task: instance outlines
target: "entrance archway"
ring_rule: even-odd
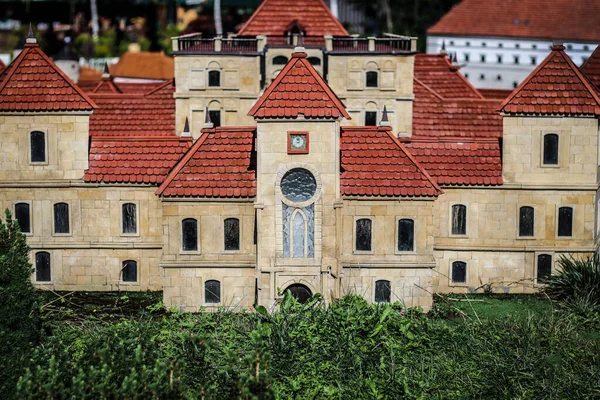
[[[304,303],[308,301],[313,295],[310,289],[306,286],[302,284],[292,284],[285,289],[286,291],[289,290],[292,296],[296,298],[300,303]]]

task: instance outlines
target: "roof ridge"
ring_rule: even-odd
[[[156,87],[150,91],[144,94],[144,96],[149,96],[153,94],[170,85],[170,84],[174,84],[175,78],[172,78],[163,83],[160,84]]]
[[[114,94],[117,94],[122,93],[122,90],[116,86],[116,85],[111,78],[102,78],[92,92],[93,94],[102,93],[97,91],[102,87],[102,86],[106,84]]]
[[[174,135],[168,136],[153,135],[143,136],[107,136],[99,135],[97,136],[89,136],[95,141],[131,141],[133,142],[142,140],[145,141],[149,140],[156,141],[179,141],[183,142],[192,140],[192,137],[182,137]]]

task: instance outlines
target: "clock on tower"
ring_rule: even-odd
[[[288,154],[308,154],[309,150],[309,137],[308,132],[301,132],[289,131],[288,134]]]

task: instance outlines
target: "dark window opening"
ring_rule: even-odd
[[[464,54],[464,60],[465,62],[469,62],[470,56],[469,54]]]
[[[391,285],[390,281],[384,280],[378,280],[375,284],[375,302],[380,303],[389,303],[391,299]]]
[[[221,81],[220,77],[221,77],[220,71],[214,70],[208,72],[208,86],[211,87],[220,87],[221,85]]]
[[[410,219],[400,219],[398,222],[398,251],[414,251],[414,221]]]
[[[501,64],[502,62],[502,55],[497,55],[497,63]]]
[[[64,234],[69,233],[69,208],[68,204],[64,203],[55,203],[54,206],[54,233]]]
[[[15,206],[15,218],[18,222],[22,233],[31,233],[30,216],[30,205],[27,203],[17,203]]]
[[[217,304],[221,302],[221,286],[219,281],[215,280],[209,280],[205,282],[205,303],[213,304]]]
[[[368,71],[366,74],[366,87],[378,87],[378,73],[375,71]]]
[[[480,74],[479,80],[480,79],[481,80],[485,80],[485,74]]]
[[[467,219],[466,210],[466,206],[460,204],[452,206],[452,235],[466,235],[466,217]]]
[[[480,55],[480,59],[481,63],[485,63],[486,61],[486,56],[484,55]]]
[[[377,124],[377,112],[375,111],[366,111],[365,114],[365,126],[376,126]]]
[[[47,252],[38,252],[35,256],[36,281],[41,282],[49,282],[51,279],[51,275],[50,254]]]
[[[122,233],[137,233],[137,224],[136,205],[132,203],[126,203],[122,205]]]
[[[30,133],[31,162],[46,162],[46,155],[45,136],[45,132],[35,131]]]
[[[558,165],[558,156],[559,148],[558,146],[559,142],[559,138],[557,134],[545,134],[544,137],[543,163],[549,165]]]
[[[537,63],[537,58],[535,56],[531,56],[531,65],[536,65]]]
[[[133,260],[128,260],[123,262],[122,267],[122,281],[125,282],[137,282],[137,262]]]
[[[239,219],[235,218],[227,218],[224,222],[224,245],[225,250],[240,250],[240,230]]]
[[[275,65],[283,65],[287,64],[288,60],[288,58],[284,56],[277,56],[273,58],[272,64]]]
[[[453,283],[466,283],[466,268],[467,266],[465,262],[460,261],[452,262],[452,266],[451,277]]]
[[[547,278],[551,276],[552,264],[552,256],[547,254],[538,255],[537,272],[537,282],[544,282]]]
[[[533,207],[525,206],[520,208],[519,223],[519,236],[534,236],[534,211]]]
[[[499,81],[501,81],[502,80],[502,76],[501,75],[497,75],[497,78],[495,78]]]
[[[182,220],[182,251],[198,251],[198,237],[197,220],[191,218]]]
[[[514,64],[519,64],[519,56],[514,56]]]
[[[558,236],[568,237],[572,236],[572,226],[573,212],[573,208],[569,207],[559,207],[558,226]]]
[[[372,226],[372,220],[364,218],[356,220],[356,251],[371,251],[372,246],[371,242],[372,234],[371,230]]]
[[[310,64],[314,66],[320,66],[321,64],[321,59],[317,57],[308,57],[307,59]]]
[[[303,304],[307,302],[313,295],[309,288],[302,284],[292,284],[286,288],[284,292],[289,291],[292,296],[300,303]]]
[[[220,110],[209,110],[209,115],[210,119],[213,124],[214,127],[218,127],[221,126],[221,114]]]

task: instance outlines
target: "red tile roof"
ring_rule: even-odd
[[[417,54],[415,58],[414,76],[423,83],[431,88],[442,97],[449,98],[465,98],[482,99],[483,97],[466,79],[459,71],[458,67],[453,66],[449,59],[446,55],[436,54]]]
[[[202,135],[173,169],[155,194],[167,197],[197,197],[220,198],[248,198],[256,196],[256,168],[254,164],[252,155],[255,137],[255,127],[218,127],[213,129],[204,129]]]
[[[564,51],[564,46],[553,46],[551,53],[513,92],[501,105],[501,111],[508,114],[579,115],[600,115],[600,99],[594,87],[573,63]]]
[[[478,91],[484,98],[489,99],[503,100],[507,98],[512,92],[514,90],[506,89],[485,89],[479,88],[481,89],[477,89]]]
[[[2,73],[6,68],[6,66],[2,60],[0,60],[0,74],[2,74]]]
[[[442,192],[437,184],[405,147],[393,134],[390,128],[374,127],[343,127],[341,133],[341,194],[347,196],[426,197],[438,196]]]
[[[95,183],[123,183],[152,184],[157,185],[163,182],[170,170],[192,144],[191,138],[165,137],[145,137],[99,137],[92,138],[90,147],[89,166],[85,173],[84,181]]]
[[[175,87],[173,81],[168,81],[158,86],[154,85],[154,89],[146,94],[114,93],[93,93],[89,95],[97,102],[98,107],[90,117],[90,136],[94,137],[105,136],[175,136],[175,101],[173,94]]]
[[[92,111],[96,106],[94,102],[55,65],[53,61],[44,54],[36,43],[27,43],[24,49],[0,76],[0,111],[38,112],[43,111]]]
[[[329,9],[322,0],[297,0],[293,1],[283,0],[264,0],[259,7],[238,33],[239,35],[250,36],[262,35],[283,36],[290,24],[296,21],[298,25],[304,27],[306,36],[323,36],[328,34],[335,36],[348,36],[348,33],[338,20],[332,15]]]
[[[591,82],[598,87],[600,86],[600,46],[597,46],[593,53],[590,56],[581,66],[580,69]]]
[[[102,78],[98,83],[94,89],[93,88],[92,93],[110,93],[115,94],[122,93],[121,89],[114,84],[113,80],[110,78]]]
[[[172,57],[166,55],[162,52],[126,52],[121,56],[116,64],[112,64],[109,69],[111,76],[118,77],[140,79],[165,80],[170,80],[174,78],[174,61]]]
[[[500,144],[498,140],[483,140],[479,139],[473,140],[469,139],[458,142],[454,140],[450,141],[420,139],[416,138],[405,145],[432,177],[442,186],[479,185],[502,185],[502,168]]]
[[[429,35],[491,36],[496,37],[538,38],[547,39],[600,42],[600,25],[597,21],[597,17],[600,13],[600,1],[594,0],[554,0],[542,2],[538,0],[463,0],[427,31]]]
[[[306,58],[306,53],[293,53],[290,60],[248,113],[256,118],[297,118],[299,114],[303,114],[305,118],[337,118],[341,116],[350,119],[344,105]]]

